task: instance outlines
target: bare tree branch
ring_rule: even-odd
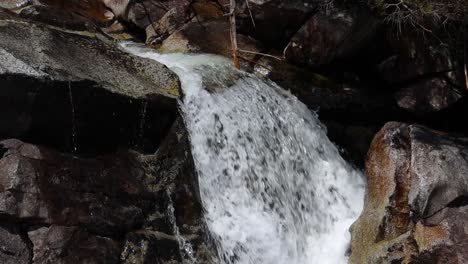
[[[232,50],[232,54],[234,65],[237,69],[240,69],[240,65],[238,57],[237,33],[236,24],[236,13],[235,15],[236,7],[236,0],[230,0],[230,10],[229,14],[230,20],[230,33]]]

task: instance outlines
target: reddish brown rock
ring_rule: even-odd
[[[388,123],[375,137],[369,151],[366,169],[368,183],[364,210],[358,220],[353,224],[350,263],[466,263],[468,255],[465,249],[468,242],[468,231],[464,227],[468,222],[468,182],[466,178],[468,171],[468,163],[465,157],[468,155],[468,139],[444,134],[416,125],[408,125],[400,123]]]
[[[176,52],[190,52],[211,53],[231,57],[232,53],[231,44],[229,36],[229,24],[227,19],[219,19],[217,20],[212,20],[200,23],[195,21],[186,24],[163,41],[158,50],[165,53]],[[260,52],[261,48],[260,44],[252,38],[239,34],[237,39],[239,48],[245,50],[253,52]],[[239,57],[245,61],[252,62],[256,55],[251,53],[240,52]]]

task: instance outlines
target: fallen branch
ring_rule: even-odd
[[[237,35],[236,24],[236,18],[235,14],[236,6],[236,0],[230,0],[230,10],[229,14],[230,22],[230,33],[232,50],[232,54],[234,65],[237,69],[240,69],[240,65],[238,57]]]
[[[268,57],[270,57],[280,61],[284,60],[283,59],[279,57],[272,55],[264,53],[257,52],[251,51],[240,49],[238,47],[238,51],[240,52],[254,54],[263,56]]]

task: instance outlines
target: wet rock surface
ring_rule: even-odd
[[[352,227],[351,263],[463,263],[467,260],[466,251],[462,249],[468,240],[468,235],[463,227],[466,223],[468,185],[465,177],[468,167],[466,156],[468,149],[468,139],[437,132],[421,126],[398,123],[389,123],[375,136],[369,152],[366,169],[368,183],[365,208],[361,216]]]
[[[84,31],[81,22],[89,22],[88,18],[66,25],[52,17],[37,17],[50,12],[60,17],[67,14],[68,10],[50,11],[55,4],[50,1],[44,6],[31,6],[21,10],[22,17],[7,11],[0,11],[0,140],[0,255],[3,263],[168,263],[192,257],[179,248],[181,239],[191,242],[198,258],[207,260],[211,253],[203,243],[203,230],[196,178],[187,135],[181,119],[176,122],[180,80],[164,66],[153,61],[135,57],[119,50],[114,42],[96,31]]]
[[[147,96],[161,95],[174,98],[178,96],[179,85],[177,77],[163,65],[153,61],[132,56],[121,51],[113,43],[100,40],[98,36],[91,33],[74,34],[55,29],[39,24],[29,23],[25,20],[5,19],[0,22],[0,47],[3,55],[0,68],[6,68],[6,73],[19,74],[24,73],[24,67],[35,74],[59,81],[94,81],[111,92],[126,95],[130,97],[139,98]]]
[[[130,151],[125,151],[89,158],[82,158],[12,139],[0,142],[2,153],[0,161],[0,221],[1,229],[0,241],[3,245],[6,263],[120,263],[158,263],[171,260],[178,261],[192,257],[179,248],[181,239],[192,244],[198,259],[208,259],[211,253],[204,244],[204,237],[198,188],[186,132],[181,121],[177,121],[164,143],[159,149],[157,155],[143,155]]]
[[[144,151],[154,151],[175,119],[176,111],[176,98],[179,93],[179,82],[176,76],[164,66],[153,61],[133,57],[119,50],[114,43],[101,41],[98,36],[91,33],[85,36],[74,33],[68,33],[14,17],[4,12],[5,19],[0,21],[1,32],[0,51],[0,117],[0,138],[20,138],[31,142],[46,145],[65,151],[72,151],[85,154],[91,154],[98,152],[113,151],[120,147],[128,147],[140,149]],[[152,123],[145,123],[146,119],[156,120]]]
[[[118,263],[118,256],[120,249],[120,243],[111,238],[107,238],[90,234],[85,229],[78,227],[51,226],[49,227],[42,227],[28,232],[28,235],[31,240],[33,248],[33,254],[32,263],[58,263],[69,264],[88,263]]]

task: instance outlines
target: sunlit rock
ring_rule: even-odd
[[[409,125],[401,123],[388,123],[375,137],[369,152],[366,165],[367,183],[368,183],[364,211],[352,227],[351,263],[391,263],[395,262],[406,263],[465,263],[467,258],[465,247],[468,242],[468,235],[464,227],[468,223],[467,212],[468,182],[466,178],[468,171],[468,164],[465,157],[468,153],[468,139],[439,132],[417,125]]]

